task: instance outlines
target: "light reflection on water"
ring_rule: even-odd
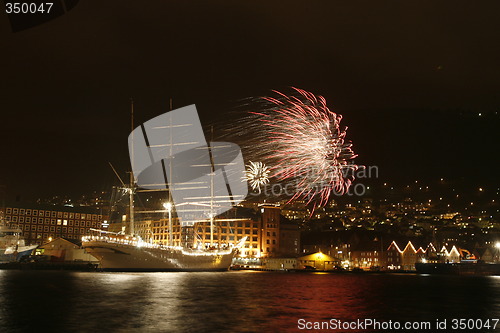
[[[0,271],[0,332],[44,331],[51,330],[58,332],[125,331],[143,332],[222,331],[280,331],[297,329],[297,319],[302,318],[313,321],[334,319],[355,320],[359,318],[372,318],[382,320],[430,320],[449,318],[498,318],[500,314],[500,277],[471,277],[449,276],[325,274],[276,273],[262,272],[182,273],[104,273],[37,271]]]

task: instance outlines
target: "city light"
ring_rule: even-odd
[[[169,212],[170,212],[172,208],[172,204],[171,202],[167,202],[163,204],[163,207]]]

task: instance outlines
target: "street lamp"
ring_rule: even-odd
[[[172,206],[171,202],[167,202],[163,204],[164,208],[168,211],[171,212]]]
[[[172,208],[172,204],[171,202],[167,202],[163,204],[164,208],[168,211],[169,221],[169,246],[173,246],[173,242],[172,227],[172,220],[171,216]]]
[[[496,255],[496,260],[498,263],[499,259],[500,247],[500,242],[496,242],[495,245],[496,250],[497,248]]]

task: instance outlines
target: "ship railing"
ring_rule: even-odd
[[[244,237],[236,244],[231,244],[223,248],[218,247],[204,248],[186,248],[179,246],[172,246],[152,243],[143,241],[141,237],[137,236],[132,236],[96,229],[88,229],[96,234],[93,234],[82,237],[82,242],[96,241],[121,245],[127,245],[146,248],[154,248],[166,250],[175,250],[182,251],[183,254],[188,255],[223,255],[230,254],[236,248],[242,247],[248,237]]]
[[[110,233],[112,234],[92,235],[83,236],[82,239],[83,242],[97,241],[116,244],[126,245],[130,245],[140,247],[156,248],[160,246],[152,243],[145,242],[139,237],[116,234]]]

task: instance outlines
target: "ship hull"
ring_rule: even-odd
[[[229,269],[234,254],[234,250],[221,254],[212,253],[196,254],[178,249],[172,249],[140,247],[124,244],[117,244],[99,241],[87,241],[82,244],[86,251],[95,257],[99,260],[101,269],[107,271],[135,271],[140,272],[177,271],[225,271]]]
[[[415,266],[417,273],[424,274],[435,274],[458,275],[500,275],[500,264],[476,263],[416,263]]]
[[[37,246],[35,245],[33,246],[25,246],[21,247],[16,251],[14,251],[3,249],[0,250],[0,263],[18,262],[24,256],[30,255],[32,252]]]

